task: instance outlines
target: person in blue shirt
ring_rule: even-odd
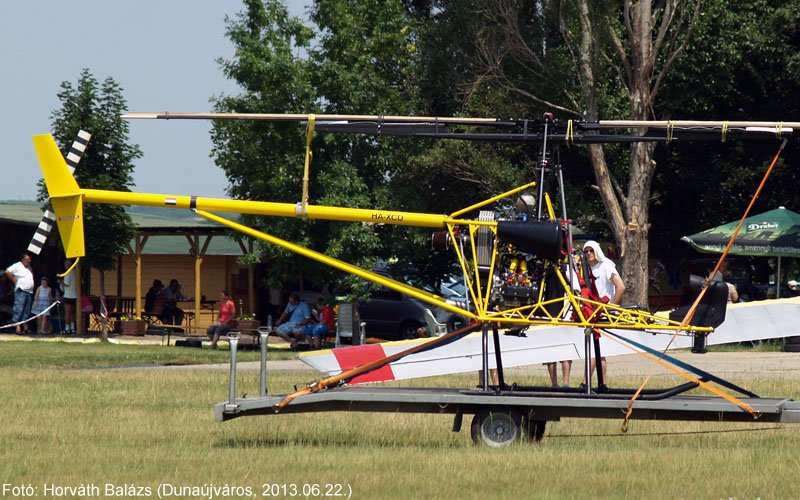
[[[311,322],[311,314],[310,309],[306,303],[300,300],[300,295],[296,292],[292,292],[289,297],[289,302],[276,323],[276,327],[274,331],[277,336],[290,343],[291,349],[297,349],[298,337],[302,337],[301,328]]]

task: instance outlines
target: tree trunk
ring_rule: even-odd
[[[636,143],[631,146],[630,179],[625,209],[627,222],[622,238],[624,253],[621,251],[620,276],[627,287],[625,302],[647,306],[648,277],[649,211],[649,202],[650,186],[655,166],[652,156],[654,147],[653,143]]]
[[[542,3],[541,8],[553,8],[558,10],[560,32],[566,44],[577,43],[573,58],[577,65],[580,94],[568,92],[562,99],[573,100],[573,114],[589,121],[599,120],[598,82],[619,76],[624,83],[629,109],[624,113],[632,120],[648,120],[655,114],[653,103],[659,86],[676,57],[687,45],[701,10],[701,0],[625,0],[614,4],[576,0],[575,5],[580,32],[573,32],[574,18],[561,17],[566,13],[573,15],[571,9],[563,9],[560,3]],[[626,287],[625,302],[647,305],[649,206],[651,182],[654,172],[653,143],[631,144],[627,186],[619,185],[612,176],[601,145],[587,145],[596,181],[596,187],[606,212],[607,222],[618,248],[617,265]],[[497,40],[485,36],[478,45],[485,56],[476,84],[483,84],[492,80],[532,98],[538,105],[552,103],[549,97],[530,93],[540,75],[548,72],[548,68],[536,56],[546,41],[534,37],[535,42],[529,44],[521,30],[525,25],[515,3],[497,0],[484,10],[488,28],[483,34],[498,28],[506,36]],[[504,61],[514,62],[513,68],[530,67],[531,81],[511,79],[505,70]],[[616,4],[623,4],[621,13],[614,8]],[[555,104],[555,109],[567,109]]]
[[[620,276],[626,285],[625,302],[647,307],[648,276],[649,206],[651,183],[655,168],[653,158],[654,143],[633,143],[630,148],[629,181],[625,205],[625,219],[627,223],[621,239],[621,251]],[[652,23],[652,4],[647,1],[641,1],[629,7],[631,14],[631,31],[630,56],[632,63],[631,79],[628,84],[631,103],[632,118],[638,120],[649,119],[652,106],[651,82],[654,60],[653,56]]]

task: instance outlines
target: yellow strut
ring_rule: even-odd
[[[385,287],[408,295],[433,305],[469,318],[475,318],[474,314],[467,310],[448,303],[442,297],[417,288],[334,258],[240,224],[217,215],[200,210],[195,210],[198,215],[246,234],[283,248],[334,268],[357,276]]]

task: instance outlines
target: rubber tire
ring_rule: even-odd
[[[398,332],[400,340],[409,340],[419,338],[416,330],[417,328],[414,323],[410,321],[405,321],[407,322],[402,323],[400,327]]]
[[[787,352],[800,352],[800,344],[786,344],[784,347],[784,351]]]
[[[447,332],[450,333],[465,327],[468,325],[468,321],[466,321],[463,317],[454,314],[447,318],[446,322],[447,328]]]
[[[484,409],[475,414],[471,426],[471,437],[475,443],[497,448],[508,446],[520,441],[523,435],[522,416],[518,411],[495,407]]]

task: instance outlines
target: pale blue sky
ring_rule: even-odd
[[[3,70],[0,98],[0,149],[0,199],[35,200],[37,180],[42,176],[32,145],[31,135],[51,132],[51,113],[60,106],[56,95],[63,80],[76,82],[82,68],[88,68],[100,82],[109,76],[122,86],[130,111],[204,112],[212,110],[208,99],[213,95],[238,93],[238,87],[224,78],[216,62],[219,57],[231,58],[233,46],[225,36],[225,15],[233,16],[244,8],[240,1],[188,0],[144,0],[128,1],[106,0],[38,0],[4,2],[0,23],[0,60]],[[144,156],[137,161],[134,176],[137,191],[186,195],[225,197],[227,182],[223,173],[210,159],[209,123],[198,121],[137,120],[130,122],[130,142],[140,146]],[[291,13],[300,16],[304,14],[308,0],[288,0]]]

